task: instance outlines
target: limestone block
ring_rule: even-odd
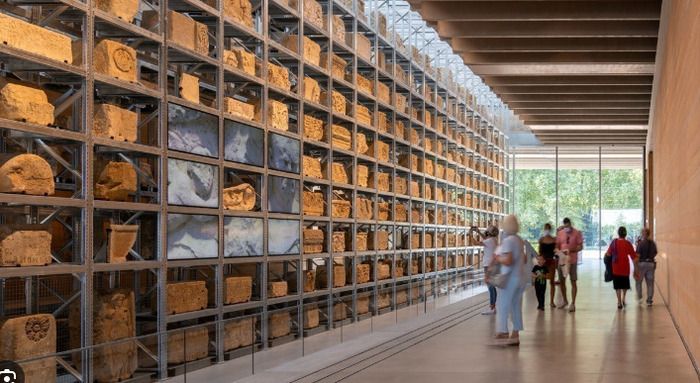
[[[242,48],[238,47],[232,47],[231,50],[224,50],[224,64],[237,68],[253,76],[256,76],[256,57],[254,53],[246,51]]]
[[[345,250],[345,232],[343,231],[334,231],[332,237],[332,251],[335,253],[340,252],[344,252]]]
[[[41,157],[33,154],[20,154],[11,158],[0,166],[0,192],[5,193],[15,193],[33,195],[53,195],[55,190],[55,186],[51,167],[48,162]]]
[[[373,85],[372,81],[358,73],[356,76],[356,80],[358,88],[358,89],[363,91],[369,94],[373,94]]]
[[[435,166],[434,176],[437,178],[442,179],[444,179],[445,169],[443,164],[437,163]]]
[[[351,211],[351,205],[350,201],[341,199],[332,199],[332,216],[335,218],[349,218]]]
[[[425,174],[430,175],[434,175],[434,164],[432,160],[433,159],[425,158],[422,161],[422,170]]]
[[[324,197],[322,192],[303,191],[303,214],[305,215],[322,216],[324,212]]]
[[[403,203],[396,203],[395,206],[394,216],[394,220],[400,222],[406,222],[408,221],[407,210],[406,205]]]
[[[431,233],[425,233],[424,238],[424,248],[432,248],[433,246],[433,237]]]
[[[356,34],[356,51],[357,55],[363,58],[368,61],[371,60],[372,44],[370,40],[365,36],[361,34]]]
[[[320,141],[324,141],[324,124],[323,120],[318,119],[310,115],[303,115],[303,125],[304,135],[306,139]]]
[[[389,129],[389,121],[385,112],[377,112],[377,131],[387,133]]]
[[[414,209],[411,209],[411,221],[414,223],[421,223],[422,221],[422,216],[420,210],[416,208],[412,208]]]
[[[323,230],[319,229],[308,228],[303,230],[303,250],[305,254],[319,253],[323,252],[325,239],[325,233]]]
[[[358,132],[357,134],[356,132],[356,152],[359,154],[365,154],[367,153],[369,148],[367,144],[367,140],[365,134],[363,133]]]
[[[386,221],[390,220],[391,216],[391,203],[387,202],[379,202],[378,205],[378,215],[377,219],[381,221]]]
[[[342,126],[333,124],[332,127],[332,144],[335,149],[349,150],[352,148],[352,139],[350,131],[346,128]]]
[[[367,232],[363,232],[357,231],[355,237],[355,251],[367,251],[368,247],[368,234]]]
[[[275,281],[271,282],[268,282],[268,298],[274,298],[286,296],[288,292],[288,285],[286,281]]]
[[[195,103],[199,103],[200,99],[199,78],[195,76],[186,73],[182,73],[179,80],[179,96],[188,101]]]
[[[229,97],[224,97],[224,112],[232,115],[242,119],[252,121],[255,117],[255,106],[233,98]]]
[[[138,12],[139,4],[138,0],[96,0],[95,4],[98,9],[111,14],[129,23],[131,23]]]
[[[222,189],[223,197],[223,208],[229,210],[235,210],[250,211],[255,207],[256,201],[256,193],[254,187],[247,183],[242,183],[242,184]]]
[[[345,286],[346,282],[345,266],[340,264],[333,264],[333,287],[341,287]],[[317,288],[321,289],[325,289],[329,287],[328,274],[326,265],[322,265],[317,268],[316,280],[317,284]]]
[[[356,313],[359,315],[365,314],[369,312],[370,300],[370,296],[366,295],[365,296],[357,297],[356,304]]]
[[[407,289],[403,289],[401,290],[397,290],[395,299],[396,301],[396,305],[402,305],[407,303],[408,301],[408,293]]]
[[[126,201],[130,193],[135,193],[137,186],[137,181],[136,172],[131,164],[124,162],[120,162],[110,161],[101,172],[97,180],[94,193],[96,199],[103,199],[117,201]]]
[[[321,159],[305,155],[303,155],[302,162],[303,173],[305,177],[324,178],[322,171]]]
[[[390,292],[386,292],[384,293],[379,293],[377,296],[377,305],[378,309],[383,309],[391,306],[391,294]]]
[[[208,329],[204,327],[190,329],[177,331],[171,331],[168,336],[167,344],[168,356],[168,364],[178,364],[198,360],[204,358],[208,355],[209,337],[209,333]]]
[[[370,247],[370,250],[375,250],[380,251],[389,249],[389,232],[385,230],[376,230],[369,233],[368,243]],[[374,243],[376,239],[376,244]]]
[[[347,114],[347,109],[346,100],[345,96],[341,93],[332,89],[331,96],[331,103],[332,111],[335,113],[343,114],[343,115]],[[321,91],[321,100],[327,100],[327,91]]]
[[[349,184],[349,178],[344,163],[340,162],[332,162],[332,181],[335,183],[340,183]],[[324,176],[326,179],[329,178],[329,170],[328,166],[324,163]]]
[[[137,82],[137,57],[136,52],[133,48],[115,41],[107,39],[103,39],[93,48],[93,67],[96,72],[124,81],[133,82]]]
[[[359,104],[356,104],[355,109],[355,115],[358,122],[359,123],[369,126],[372,126],[372,115],[368,108],[363,105]]]
[[[378,67],[386,71],[387,70],[386,61],[386,55],[384,51],[379,50],[377,53],[376,59],[376,63]]]
[[[44,126],[54,124],[54,106],[48,102],[48,97],[44,91],[35,87],[14,82],[8,82],[4,77],[0,79],[0,117],[12,120],[25,122]]]
[[[224,286],[224,304],[231,304],[244,303],[250,301],[252,297],[252,292],[253,278],[250,276],[233,276],[231,277],[226,277]]]
[[[418,146],[420,141],[420,136],[417,130],[415,129],[409,129],[409,137],[407,137],[407,138],[411,145],[415,145]]]
[[[373,141],[369,151],[371,153],[373,152],[376,159],[380,161],[387,162],[389,161],[390,146],[389,144],[379,140]]]
[[[366,283],[370,281],[370,273],[371,265],[367,263],[364,263],[356,265],[356,283],[359,284]]]
[[[316,270],[302,270],[303,284],[303,292],[312,292],[315,290],[316,282]],[[297,292],[297,272],[290,272],[287,276],[288,291]]]
[[[370,176],[370,184],[375,184],[377,190],[385,192],[390,192],[390,174],[382,172],[372,172]],[[375,183],[376,180],[376,185]]]
[[[229,321],[224,324],[224,350],[228,351],[242,347],[250,346],[254,340],[254,331],[256,318],[251,317],[242,319]]]
[[[333,305],[333,319],[337,321],[339,320],[343,320],[347,318],[347,304],[344,302],[338,302]]]
[[[2,13],[0,16],[0,40],[4,45],[61,62],[70,64],[73,63],[72,47],[71,37],[49,30],[17,18]]]
[[[421,247],[421,234],[416,232],[412,233],[411,232],[410,238],[411,248],[414,249],[420,249]]]
[[[436,191],[435,200],[439,202],[445,202],[445,192],[444,188],[436,188]]]
[[[361,197],[357,196],[355,200],[355,205],[356,219],[363,220],[369,220],[373,219],[373,203],[371,199]]]
[[[431,185],[426,183],[426,184],[423,185],[423,198],[427,200],[432,200],[432,187]]]
[[[448,182],[453,182],[453,184],[456,180],[456,172],[454,168],[447,168],[446,170],[445,177]]]
[[[249,0],[223,0],[223,15],[231,18],[239,23],[253,29],[253,24],[252,5]]]
[[[420,197],[420,186],[418,182],[416,181],[411,181],[410,186],[411,184],[410,191],[410,195],[413,197]]]
[[[303,36],[302,58],[306,61],[316,66],[320,66],[320,59],[321,49],[319,44],[307,37]],[[285,37],[282,42],[283,46],[298,54],[298,35],[292,34]]]
[[[331,74],[334,78],[339,79],[344,79],[347,63],[343,58],[336,54],[332,53],[331,56]],[[328,53],[323,52],[320,56],[320,63],[328,63]]]
[[[304,329],[310,329],[318,327],[320,323],[320,319],[319,310],[317,307],[309,307],[304,309],[303,316],[304,314],[303,321],[303,325]]]
[[[138,117],[137,113],[128,110],[111,104],[95,104],[93,134],[98,137],[108,138],[123,141],[134,142],[137,137],[137,129]]]
[[[205,309],[208,304],[208,292],[205,281],[190,281],[188,282],[175,282],[167,284],[167,308],[166,310],[168,314],[175,314]]]
[[[321,102],[321,90],[317,81],[312,78],[308,77],[304,77],[303,84],[304,94],[304,98],[312,102],[319,103]]]
[[[382,280],[387,279],[391,277],[391,274],[390,265],[385,263],[378,263],[376,267],[376,279],[378,280]]]
[[[381,101],[387,104],[391,104],[391,91],[389,86],[381,82],[377,82],[377,98]]]
[[[345,44],[346,42],[346,36],[345,23],[340,15],[332,15],[332,21],[333,25],[332,32],[332,37],[337,40]],[[324,24],[325,30],[329,30],[327,22],[324,17],[325,26]]]
[[[358,164],[356,168],[357,176],[356,184],[360,187],[369,187],[369,169],[366,165]]]
[[[405,95],[396,93],[398,94],[395,95],[396,100],[395,105],[396,110],[397,110],[402,113],[406,113],[407,102],[407,98]]]
[[[387,21],[386,17],[383,13],[379,12],[373,12],[372,18],[376,13],[377,19],[377,29],[379,33],[383,36],[387,37]]]
[[[393,184],[394,190],[395,193],[399,194],[406,195],[408,190],[407,186],[407,182],[406,178],[399,176],[395,176]]]
[[[185,48],[196,52],[203,55],[208,55],[209,49],[208,30],[206,25],[196,21],[186,15],[170,10],[167,15],[167,38],[171,41]]]
[[[392,277],[396,278],[401,277],[405,275],[405,271],[403,266],[404,262],[402,261],[398,261],[393,265],[392,270]]]
[[[289,91],[291,88],[291,83],[289,78],[289,74],[288,69],[284,67],[270,62],[268,62],[267,67],[267,79],[269,84],[280,88]]]
[[[5,224],[0,226],[0,266],[41,266],[51,264],[51,244],[52,236],[45,225],[13,225]]]
[[[417,155],[413,154],[404,153],[399,155],[399,165],[403,167],[407,168],[413,171],[418,171],[418,159]]]
[[[139,225],[121,225],[110,223],[107,229],[108,235],[108,240],[107,263],[122,263],[127,262],[127,256],[136,241]]]
[[[0,322],[0,338],[2,342],[0,346],[0,360],[21,360],[39,357],[43,355],[56,354],[56,347],[57,335],[55,318],[50,314],[33,314],[24,316],[9,318],[3,318]],[[56,378],[56,362],[54,357],[46,357],[34,361],[21,363],[25,378],[24,382],[35,383],[54,382]]]
[[[323,10],[320,4],[314,0],[303,0],[304,12],[304,20],[320,29],[324,29],[324,19]],[[297,0],[289,0],[289,4],[293,9],[298,9],[298,5]]]
[[[279,101],[272,99],[268,99],[267,102],[268,111],[267,116],[268,121],[267,122],[268,126],[279,130],[286,131],[288,130],[289,113],[287,105]],[[259,100],[255,105],[255,115],[254,119],[257,121],[262,121],[262,112],[263,108],[262,104]]]

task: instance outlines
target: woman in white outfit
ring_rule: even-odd
[[[498,236],[499,232],[498,228],[494,226],[487,227],[487,229],[480,243],[484,248],[484,254],[483,258],[484,272],[488,273],[488,267],[493,263],[495,251],[498,245]],[[492,315],[496,313],[496,308],[497,292],[495,287],[488,283],[489,301],[490,305],[488,309],[482,312],[483,315]]]
[[[503,288],[497,288],[498,300],[497,299],[495,345],[519,345],[519,332],[523,330],[522,311],[522,299],[524,288],[528,282],[525,271],[526,258],[523,252],[524,248],[524,241],[518,236],[519,228],[519,223],[515,215],[508,215],[502,224],[505,234],[494,260],[502,265],[503,273],[507,275],[507,282]],[[512,332],[509,332],[508,320],[512,321]]]

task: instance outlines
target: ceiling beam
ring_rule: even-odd
[[[528,119],[529,117],[540,116],[554,116],[577,115],[614,115],[637,116],[643,116],[648,117],[649,111],[648,109],[579,109],[575,105],[568,109],[517,109],[518,117],[522,119]]]
[[[598,120],[594,120],[587,116],[587,118],[582,120],[569,120],[565,119],[553,120],[526,120],[524,124],[547,125],[592,125],[597,124],[612,125],[647,124],[649,119],[630,119],[624,120],[616,119],[604,120],[602,119]]]
[[[650,106],[650,101],[619,101],[613,100],[611,101],[580,101],[576,102],[554,101],[539,101],[535,102],[517,101],[512,101],[507,103],[507,106],[517,114],[522,110],[531,110],[535,109],[550,110],[575,108],[582,109],[604,109],[609,108],[616,109],[620,108],[649,110]]]
[[[438,20],[437,29],[440,35],[447,38],[472,37],[509,38],[552,37],[590,37],[594,38],[627,37],[639,38],[644,37],[657,37],[659,21],[579,21],[575,22],[561,21],[518,21],[512,22],[484,21],[462,22]]]
[[[602,93],[611,94],[652,94],[652,85],[622,85],[618,86],[614,85],[562,85],[558,86],[542,85],[534,85],[532,86],[493,86],[492,90],[499,95],[518,94],[598,94]]]
[[[465,64],[469,65],[476,64],[503,64],[526,63],[605,63],[654,63],[655,59],[655,52],[615,52],[610,51],[606,52],[499,52],[477,53],[468,53],[464,52],[460,54]]]
[[[539,1],[534,2],[518,1],[473,1],[467,6],[458,2],[450,1],[430,1],[421,3],[420,8],[421,14],[425,20],[474,21],[524,21],[557,20],[565,21],[576,20],[659,20],[660,16],[661,1],[641,2],[633,6],[629,4],[613,2]]]
[[[473,64],[469,66],[472,71],[478,75],[483,76],[509,76],[544,75],[552,76],[569,75],[638,75],[642,74],[647,75],[653,75],[655,66],[653,63],[643,64],[635,63],[601,64],[575,64],[554,63],[550,64]]]
[[[466,52],[549,52],[553,51],[558,52],[562,51],[571,52],[603,52],[608,51],[623,52],[627,51],[638,52],[656,52],[657,39],[653,37],[635,38],[541,38],[452,38],[451,46],[455,53]]]
[[[631,94],[621,95],[600,93],[602,94],[539,94],[517,95],[511,95],[508,97],[502,97],[507,104],[513,101],[524,102],[557,101],[567,101],[571,102],[590,101],[644,101],[649,102],[650,98],[650,95],[642,94]]]
[[[643,75],[617,76],[606,76],[602,75],[598,76],[585,76],[524,76],[520,77],[508,76],[486,76],[482,77],[483,81],[493,87],[502,86],[522,86],[545,85],[553,86],[566,85],[646,85],[651,86],[653,82],[653,76]]]

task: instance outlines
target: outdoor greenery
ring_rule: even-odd
[[[523,237],[533,242],[540,236],[543,224],[549,221],[555,227],[561,223],[556,221],[556,174],[554,169],[516,169],[514,174],[515,212],[521,221]],[[559,174],[559,220],[569,216],[575,226],[583,232],[586,247],[595,247],[598,236],[599,175],[597,169],[560,169]],[[643,195],[642,186],[643,178],[641,169],[604,169],[601,174],[602,182],[602,206],[604,210],[641,209],[643,205]],[[631,239],[641,231],[641,220],[626,222],[624,216],[620,216],[614,224],[604,225],[602,229],[602,239],[600,245],[604,246],[620,225],[626,225]]]

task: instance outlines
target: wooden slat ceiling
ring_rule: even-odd
[[[427,21],[477,75],[528,125],[553,125],[561,129],[534,132],[545,144],[566,141],[567,134],[572,139],[584,139],[580,134],[574,134],[567,126],[588,125],[634,125],[640,129],[626,130],[619,135],[604,134],[596,135],[595,129],[586,132],[586,142],[613,143],[617,139],[634,138],[636,143],[646,137],[660,14],[661,0],[409,0],[411,7]]]

